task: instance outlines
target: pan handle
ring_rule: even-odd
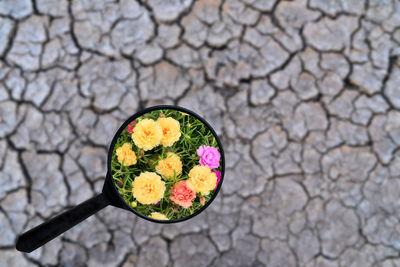
[[[47,221],[24,233],[18,237],[16,244],[16,249],[22,252],[30,252],[42,246],[53,239],[81,222],[110,204],[108,198],[102,193],[66,211]]]

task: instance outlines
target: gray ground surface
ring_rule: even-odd
[[[270,0],[121,0],[117,1],[79,0],[0,0],[0,169],[0,266],[46,265],[81,266],[353,266],[400,266],[400,2],[396,0],[307,0],[286,1]],[[128,212],[109,207],[35,252],[23,255],[13,249],[16,234],[32,227],[66,208],[74,205],[101,191],[106,167],[106,152],[111,139],[122,121],[139,109],[160,103],[181,105],[197,111],[208,119],[222,137],[227,159],[227,169],[222,192],[207,210],[189,222],[165,226],[149,223]]]

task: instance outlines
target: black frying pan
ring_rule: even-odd
[[[103,188],[101,193],[95,197],[91,198],[71,209],[62,213],[26,232],[19,236],[16,243],[16,249],[23,252],[31,252],[40,247],[102,209],[109,205],[131,211],[136,215],[146,220],[157,223],[175,223],[187,220],[197,215],[208,207],[215,198],[221,188],[223,180],[225,168],[225,160],[222,145],[217,135],[209,123],[193,111],[177,106],[163,105],[150,107],[138,112],[126,120],[118,130],[115,135],[108,150],[107,171]],[[147,113],[159,109],[169,109],[181,111],[193,116],[202,122],[214,135],[219,147],[221,156],[221,178],[213,196],[205,205],[189,216],[174,220],[157,220],[146,216],[133,209],[122,197],[119,193],[116,187],[110,172],[112,156],[115,144],[122,131],[127,127],[130,122]]]

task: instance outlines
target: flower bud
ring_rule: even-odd
[[[140,158],[144,156],[144,150],[142,149],[140,149],[139,153],[138,158]]]
[[[204,207],[205,203],[205,199],[202,195],[202,197],[200,197],[200,201],[201,205],[203,205]]]

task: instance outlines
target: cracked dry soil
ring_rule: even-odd
[[[0,9],[0,266],[347,266],[400,266],[400,2],[396,0],[167,0],[103,0],[1,0]],[[107,208],[31,254],[22,254],[13,249],[16,235],[101,191],[106,167],[106,152],[111,139],[121,122],[138,110],[156,104],[175,104],[190,108],[204,116],[221,136],[226,151],[227,169],[222,192],[207,210],[192,220],[175,225],[151,224],[126,211]]]

